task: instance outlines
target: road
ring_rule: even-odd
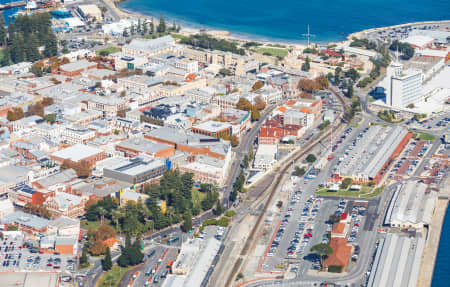
[[[219,274],[215,276],[216,280],[212,282],[220,283],[219,282],[225,286],[231,286],[232,283],[243,261],[248,255],[249,250],[254,246],[255,236],[260,227],[264,215],[274,195],[277,191],[288,170],[292,167],[293,163],[310,152],[311,149],[321,141],[329,137],[331,132],[329,128],[324,131],[318,139],[312,140],[309,143],[304,149],[297,152],[291,156],[292,160],[286,160],[279,168],[280,171],[275,173],[274,180],[265,186],[265,195],[262,202],[263,206],[262,209],[258,208],[258,216],[254,225],[248,236],[245,240],[245,242],[239,256],[236,260],[233,267],[231,269],[225,270],[223,265],[228,265],[226,261],[219,262],[220,267],[215,270],[221,270]],[[345,110],[347,107],[345,101],[341,95],[335,93]],[[342,120],[342,114],[336,118],[338,125],[334,128],[336,130],[342,127],[341,118]],[[217,280],[217,276],[221,276],[222,280]],[[239,229],[238,223],[236,226],[231,227],[234,228]],[[256,209],[259,205],[253,208]],[[229,276],[224,275],[229,273]],[[224,252],[226,255],[227,251]]]
[[[276,106],[272,105],[266,108],[260,118],[256,123],[250,130],[250,131],[243,135],[239,148],[235,149],[235,159],[232,164],[230,171],[229,176],[226,181],[224,187],[222,191],[223,195],[223,205],[229,208],[231,203],[230,199],[230,195],[233,190],[233,184],[240,172],[241,168],[240,164],[244,156],[248,153],[249,149],[253,144],[258,134],[261,127],[267,118],[272,112]]]

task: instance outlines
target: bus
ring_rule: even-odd
[[[139,276],[139,271],[137,271],[133,274],[132,278],[135,279]]]
[[[161,278],[166,278],[168,273],[168,270],[164,270],[161,275]]]
[[[166,267],[167,269],[171,270],[172,268],[173,262],[174,264],[173,260],[169,260],[169,261]]]

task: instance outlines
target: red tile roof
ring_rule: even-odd
[[[331,238],[329,246],[333,249],[333,253],[326,258],[324,262],[324,265],[329,266],[334,265],[338,265],[343,266],[343,271],[344,271],[347,264],[351,255],[351,253],[352,247],[347,244],[347,242],[348,242],[346,238]]]

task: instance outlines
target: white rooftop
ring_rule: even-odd
[[[55,158],[56,157],[64,159],[68,159],[72,161],[77,162],[84,159],[89,157],[100,153],[104,151],[103,150],[89,146],[81,144],[77,144],[72,146],[58,151],[52,154]]]

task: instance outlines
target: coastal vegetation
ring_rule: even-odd
[[[353,38],[351,44],[350,42],[350,47],[358,47],[370,50],[375,50],[377,47],[376,42],[370,41],[369,40],[365,38],[363,39]]]
[[[239,48],[238,43],[234,42],[223,39],[217,39],[213,37],[206,34],[197,34],[182,39],[179,41],[183,44],[187,44],[199,48],[211,50],[218,50],[226,52],[230,52],[241,55],[245,55],[245,51],[243,48]]]

